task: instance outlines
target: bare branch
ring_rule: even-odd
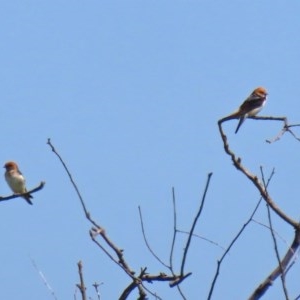
[[[170,266],[169,266],[162,261],[155,253],[150,246],[146,237],[144,227],[142,213],[141,208],[142,207],[138,206],[139,212],[140,220],[142,231],[143,237],[146,245],[148,249],[153,256],[158,261],[164,266],[169,269],[170,269]]]
[[[275,235],[276,233],[277,237],[279,237],[286,245],[287,246],[288,246],[288,242],[273,228],[272,230]],[[252,219],[253,222],[259,225],[268,229],[269,230],[270,230],[270,226],[269,226],[258,221],[254,219]]]
[[[272,239],[274,244],[274,248],[276,256],[280,270],[281,276],[280,275],[281,279],[282,285],[286,300],[288,300],[289,299],[285,281],[285,272],[282,265],[280,260],[280,256],[279,252],[275,235],[273,231],[273,228],[271,216],[271,212],[269,207],[267,204],[268,217]]]
[[[135,272],[130,269],[130,268],[125,261],[123,257],[123,250],[118,248],[118,247],[113,244],[106,235],[105,230],[101,228],[92,228],[90,231],[90,236],[93,242],[95,242],[102,251],[114,262],[125,271],[127,275],[129,275],[132,279],[136,278],[134,276]],[[108,240],[108,245],[113,249],[116,254],[118,258],[118,260],[113,257],[108,250],[99,243],[96,239],[97,234],[98,235],[102,235],[100,236],[107,242]]]
[[[78,265],[78,269],[80,280],[80,284],[77,284],[77,286],[81,293],[82,299],[83,300],[87,300],[86,292],[86,288],[84,282],[83,274],[82,269],[83,265],[82,267],[82,263],[80,260],[77,265]]]
[[[141,268],[141,272],[139,276],[134,278],[133,279],[132,283],[130,283],[120,296],[119,300],[126,300],[127,298],[133,290],[137,287],[138,287],[139,291],[139,297],[138,299],[142,300],[146,299],[146,294],[143,288],[142,283],[143,278],[146,274],[148,277],[148,274],[146,272],[147,268],[143,268],[142,270]],[[151,294],[153,293],[151,292],[150,292]],[[159,296],[158,298],[160,299]]]
[[[146,299],[146,290],[153,295],[155,294],[153,293],[143,286],[143,282],[158,281],[164,281],[175,282],[171,286],[177,285],[183,280],[190,275],[190,273],[185,275],[174,275],[168,276],[161,272],[160,275],[150,275],[146,274],[146,268],[144,268],[139,276],[135,278],[135,272],[131,270],[124,257],[123,253],[123,249],[119,249],[108,237],[104,229],[93,220],[85,205],[83,198],[80,193],[79,189],[65,163],[54,147],[49,138],[47,143],[56,156],[58,157],[68,175],[71,182],[79,198],[83,208],[85,216],[90,223],[94,226],[90,231],[90,236],[93,242],[115,263],[125,271],[128,276],[132,279],[132,283],[124,290],[119,300],[125,299],[136,287],[139,291],[139,299]],[[108,247],[113,251],[116,256],[116,258],[102,245],[98,242],[96,238],[98,236],[100,236]],[[162,299],[156,295],[154,296],[158,299]],[[77,287],[80,289],[80,286]],[[76,294],[73,296],[76,297]]]
[[[56,150],[51,142],[51,141],[49,137],[47,143],[51,148],[52,152],[54,152],[54,153],[59,159],[68,175],[69,178],[75,190],[80,201],[85,214],[87,219],[89,219],[89,213],[87,210],[84,202],[78,187],[77,186],[72,176],[65,163],[59,154]]]
[[[295,299],[295,300],[299,300],[300,298],[300,293]]]
[[[217,262],[217,266],[216,270],[210,289],[207,299],[210,300],[212,296],[218,276],[220,271],[221,265],[223,261],[229,252],[230,250],[241,235],[251,221],[259,206],[261,202],[261,198],[256,205],[251,215],[247,221],[242,227],[229,245],[225,252],[223,254],[221,258]]]
[[[104,229],[99,225],[92,219],[90,214],[87,209],[85,203],[77,185],[73,179],[73,178],[68,168],[62,158],[56,150],[49,139],[48,140],[47,144],[51,147],[51,149],[54,153],[59,159],[68,175],[71,182],[79,198],[86,217],[95,227],[90,231],[90,235],[93,241],[115,262],[131,277],[132,277],[134,273],[129,267],[125,261],[123,255],[123,250],[121,250],[116,246],[114,244],[107,236]],[[103,246],[99,244],[95,238],[99,234],[107,244],[116,254],[119,260],[117,262],[113,257]]]
[[[175,190],[173,186],[172,190],[172,194],[173,212],[173,234],[171,246],[169,261],[171,271],[173,275],[175,275],[173,271],[173,256],[176,239],[177,231],[177,218],[176,205]]]
[[[278,141],[286,132],[289,132],[293,137],[299,141],[300,141],[300,138],[295,135],[291,129],[293,127],[299,127],[300,125],[300,124],[295,124],[289,125],[286,117],[281,117],[263,116],[249,116],[248,119],[260,120],[277,121],[281,121],[284,123],[282,128],[280,132],[275,137],[271,139],[267,139],[266,142],[271,143]],[[239,118],[238,114],[237,116],[230,116],[223,118],[218,121],[219,127],[223,122],[228,121],[233,119],[237,119]]]
[[[298,226],[298,222],[297,222],[288,216],[278,207],[270,196],[266,193],[263,185],[260,181],[257,176],[251,173],[243,166],[241,162],[241,158],[237,158],[233,152],[229,147],[229,145],[227,141],[227,138],[222,129],[221,123],[219,120],[218,125],[219,125],[219,129],[223,142],[225,151],[231,158],[235,167],[239,170],[252,182],[264,199],[272,209],[278,216],[296,229]],[[263,119],[267,118],[268,121],[270,117],[255,117],[256,118]],[[274,120],[278,118],[273,118]]]
[[[270,230],[272,238],[274,245],[275,252],[277,260],[278,261],[281,273],[281,280],[286,300],[289,300],[288,293],[285,282],[285,273],[283,268],[281,264],[279,251],[278,249],[277,242],[274,231],[273,232],[273,227],[272,223],[270,207],[267,205],[268,218],[269,222]],[[263,169],[264,168],[260,167],[262,178],[263,183],[265,188],[266,193],[268,194],[267,188],[264,177]]]
[[[175,189],[173,186],[172,191],[172,195],[173,213],[173,234],[171,246],[170,255],[169,257],[170,269],[173,275],[176,276],[174,270],[173,261],[173,257],[175,246],[178,229],[177,231],[177,215],[176,204]],[[186,298],[179,284],[176,285],[178,291],[183,299],[186,300]]]
[[[202,210],[203,209],[205,200],[209,185],[211,179],[212,173],[209,173],[208,176],[207,181],[202,198],[200,206],[192,225],[188,238],[184,251],[183,256],[181,267],[181,276],[185,275],[184,274],[184,268],[187,255],[188,251],[195,228],[198,220],[201,214]]]
[[[193,236],[194,237],[201,239],[210,243],[224,250],[226,250],[225,247],[222,246],[218,244],[218,243],[207,238],[194,233]],[[177,230],[178,233],[187,234],[189,234],[189,232],[181,230]]]
[[[97,296],[98,300],[102,299],[101,298],[99,288],[99,286],[103,284],[104,283],[100,283],[100,284],[96,282],[93,284],[93,286],[95,289]]]
[[[220,271],[221,265],[223,261],[229,252],[230,250],[238,239],[249,224],[253,219],[253,217],[258,209],[262,199],[262,197],[261,197],[255,207],[250,216],[246,222],[237,234],[229,245],[225,252],[223,254],[220,260],[217,261],[217,268],[211,285],[208,297],[207,300],[211,299]],[[275,173],[273,169],[270,175],[267,183],[266,186],[268,186],[271,181],[271,180]]]
[[[284,257],[279,264],[271,274],[267,278],[254,292],[248,300],[256,300],[260,298],[272,284],[275,279],[281,274],[283,274],[294,255],[299,246],[300,238],[300,224],[288,216],[280,209],[279,209],[270,196],[267,191],[265,184],[259,181],[258,177],[250,173],[241,163],[241,158],[236,158],[235,154],[231,151],[227,142],[227,138],[223,131],[221,126],[222,120],[218,122],[220,132],[223,142],[225,151],[231,158],[235,167],[239,170],[253,183],[260,193],[262,197],[270,208],[283,220],[287,223],[294,227],[295,231],[295,237],[293,242]],[[284,122],[284,128],[286,128],[286,131],[290,131],[290,127],[298,125],[287,125],[287,118],[260,117],[251,117],[252,119],[269,120],[280,120]],[[274,139],[278,139],[283,135],[282,134]]]
[[[36,270],[41,278],[43,282],[55,300],[59,300],[58,299],[56,296],[54,291],[48,282],[46,278],[42,272],[42,271],[39,270],[35,261],[30,257],[29,257],[33,266]]]
[[[0,196],[0,201],[5,201],[16,198],[24,196],[29,196],[27,195],[32,194],[40,190],[45,186],[45,182],[43,180],[37,187],[32,189],[33,190],[28,191],[25,193],[18,194],[14,194],[9,196]]]
[[[295,232],[295,236],[293,241],[287,252],[283,258],[280,262],[280,263],[255,290],[253,293],[249,298],[249,300],[256,300],[262,297],[263,295],[281,273],[281,270],[285,270],[295,254],[299,248],[300,244],[300,230],[298,227]]]

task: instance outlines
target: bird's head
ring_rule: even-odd
[[[16,163],[12,161],[9,161],[5,163],[4,167],[7,171],[14,170],[18,169],[18,167]]]
[[[266,97],[268,94],[265,88],[261,87],[256,88],[253,92],[253,94],[255,94],[259,96],[259,97],[266,98]]]

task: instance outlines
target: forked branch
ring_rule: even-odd
[[[295,235],[294,240],[292,244],[288,249],[282,260],[280,260],[278,252],[278,265],[264,281],[258,286],[248,300],[256,300],[260,298],[267,290],[273,283],[276,278],[281,275],[283,279],[283,287],[286,296],[288,292],[285,290],[284,277],[286,271],[296,252],[299,248],[300,244],[300,224],[295,220],[290,217],[281,210],[275,203],[269,194],[267,190],[266,185],[263,177],[263,182],[260,181],[257,176],[251,173],[242,163],[242,158],[236,157],[235,153],[231,150],[227,141],[227,137],[223,131],[222,126],[222,122],[227,120],[221,119],[218,123],[219,129],[223,143],[225,151],[231,158],[235,167],[245,175],[254,185],[257,189],[268,206],[284,221],[293,227],[295,231]],[[251,117],[251,119],[283,121],[284,125],[282,130],[274,139],[268,142],[272,142],[280,139],[280,138],[285,132],[289,132],[298,140],[299,140],[291,130],[290,127],[300,126],[299,124],[292,125],[288,125],[286,117],[279,118],[275,117]]]
[[[124,290],[119,299],[120,300],[125,300],[137,287],[140,300],[146,299],[146,291],[154,296],[158,299],[162,299],[160,297],[150,291],[145,287],[144,283],[151,283],[155,281],[167,281],[171,287],[178,285],[183,280],[188,277],[191,273],[177,275],[172,272],[172,274],[168,275],[162,272],[157,275],[152,275],[145,272],[147,268],[143,268],[139,275],[134,275],[138,273],[132,270],[125,258],[123,249],[119,248],[107,235],[105,229],[92,219],[77,185],[74,180],[66,164],[49,139],[48,139],[47,143],[58,158],[63,166],[77,194],[82,206],[86,218],[93,226],[90,230],[90,236],[93,242],[115,263],[130,277],[132,281]],[[85,289],[83,281],[83,277],[80,276],[81,280],[81,284],[78,287],[83,297],[85,297]],[[78,264],[79,272],[82,276],[82,267],[81,262]],[[96,238],[101,237],[101,242]]]

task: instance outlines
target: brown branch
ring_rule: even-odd
[[[83,268],[82,263],[80,260],[77,265],[78,265],[78,269],[80,280],[80,284],[78,284],[76,285],[80,291],[81,292],[82,300],[87,300],[86,292],[86,288],[84,282],[83,274],[82,269]]]
[[[268,193],[263,183],[259,181],[258,177],[250,173],[241,163],[241,158],[236,158],[235,154],[230,150],[226,135],[224,133],[221,125],[222,121],[221,120],[218,122],[219,130],[223,141],[225,152],[231,157],[234,166],[244,174],[254,185],[258,190],[268,206],[283,220],[287,223],[291,225],[295,230],[295,235],[294,240],[292,244],[283,258],[278,265],[262,284],[259,285],[259,286],[250,297],[249,300],[256,300],[260,298],[267,290],[273,283],[276,278],[286,270],[295,253],[299,247],[300,241],[300,224],[288,216],[280,209],[276,205]],[[260,117],[252,117],[252,119],[271,120],[277,120],[279,119],[284,122],[286,128],[289,132],[289,128],[296,125],[287,125],[286,118]]]
[[[287,132],[289,132],[293,137],[299,141],[300,141],[300,138],[295,135],[291,129],[293,127],[299,127],[300,125],[300,124],[288,124],[288,121],[286,117],[282,117],[262,116],[249,116],[248,119],[260,120],[277,121],[281,121],[283,122],[283,126],[281,130],[274,138],[265,140],[268,143],[272,143],[277,141]],[[227,121],[234,119],[238,119],[240,117],[238,116],[230,116],[223,118],[218,121],[219,125],[224,122]]]
[[[208,176],[205,188],[203,194],[200,206],[192,225],[191,229],[190,230],[186,245],[184,249],[184,250],[181,267],[181,271],[180,273],[183,278],[184,274],[184,268],[187,255],[191,241],[197,222],[201,214],[202,210],[203,209],[205,200],[209,185],[211,179],[212,173],[209,173]]]
[[[273,228],[271,216],[271,211],[269,206],[267,205],[268,218],[270,227],[270,230],[272,238],[274,244],[274,248],[275,252],[281,275],[281,279],[282,285],[286,300],[288,300],[289,299],[285,281],[285,272],[280,260],[280,256],[275,235],[273,231]]]
[[[258,209],[262,199],[262,197],[261,197],[255,207],[250,216],[246,222],[239,231],[223,254],[220,260],[217,261],[217,266],[216,270],[210,289],[209,294],[207,300],[211,299],[220,271],[221,265],[223,261],[226,257],[230,250],[236,242],[246,228],[253,219],[253,218],[255,214]],[[267,183],[266,186],[268,186],[271,181],[271,180],[274,175],[274,168],[270,175]]]
[[[33,190],[28,191],[25,193],[18,194],[14,194],[9,196],[0,196],[0,201],[5,201],[16,198],[24,196],[29,196],[27,195],[32,194],[40,190],[45,186],[45,182],[43,180],[37,187],[32,189]]]
[[[90,236],[93,242],[95,242],[102,251],[114,262],[125,271],[127,275],[129,275],[132,279],[136,278],[134,276],[135,272],[131,270],[129,266],[127,264],[123,256],[123,249],[119,249],[118,247],[114,245],[106,235],[105,230],[102,228],[92,228],[90,231]],[[116,254],[118,258],[118,260],[113,257],[106,248],[103,247],[96,239],[96,235],[100,235],[113,250]]]
[[[225,151],[231,158],[233,162],[233,165],[247,177],[254,185],[256,187],[263,198],[268,204],[271,208],[279,217],[292,226],[296,229],[299,226],[297,222],[288,216],[277,206],[273,200],[266,192],[263,185],[260,181],[257,176],[253,174],[244,167],[241,162],[241,158],[237,158],[233,152],[229,147],[229,145],[227,141],[227,138],[222,129],[221,122],[218,122],[219,128],[220,133],[223,141]],[[263,118],[268,118],[269,120],[269,117],[263,117]],[[259,117],[259,119],[262,119],[262,117]]]
[[[295,232],[295,236],[291,246],[290,246],[282,260],[281,259],[280,263],[255,290],[251,296],[250,295],[249,300],[256,300],[263,296],[263,295],[267,290],[273,283],[281,273],[281,269],[285,270],[288,266],[289,263],[299,248],[300,244],[300,230],[298,227]]]
[[[70,180],[75,190],[80,201],[85,214],[87,219],[89,219],[89,213],[87,210],[84,202],[80,192],[79,193],[79,189],[76,184],[70,172],[62,158],[56,150],[51,142],[50,138],[48,138],[47,144],[49,145],[52,151],[58,158],[62,164],[64,168],[67,173]]]
[[[184,275],[173,275],[169,276],[161,275],[164,273],[160,273],[160,275],[149,275],[145,273],[146,267],[141,273],[138,277],[134,276],[135,272],[131,270],[125,259],[123,254],[123,250],[118,248],[108,237],[104,229],[93,220],[91,216],[86,207],[85,203],[77,185],[74,180],[66,164],[62,158],[56,150],[49,139],[48,139],[47,143],[50,147],[52,151],[58,157],[64,168],[80,200],[85,216],[90,223],[94,226],[90,231],[90,236],[93,242],[115,263],[124,270],[127,275],[132,279],[132,283],[124,290],[120,298],[120,299],[124,299],[137,287],[139,291],[139,299],[145,299],[146,295],[145,290],[149,291],[153,296],[154,294],[144,287],[142,284],[143,281],[147,282],[154,281],[167,281],[171,282],[169,286],[174,286],[179,284],[183,280],[191,274],[191,273]],[[106,245],[114,252],[117,258],[116,258],[95,238],[100,235]],[[161,299],[156,295],[154,296],[158,299]],[[79,286],[77,287],[82,291]]]
[[[134,273],[129,267],[125,261],[123,255],[123,250],[119,249],[107,236],[104,229],[99,225],[92,219],[90,214],[87,209],[85,203],[77,185],[74,180],[66,164],[53,145],[50,139],[48,139],[47,143],[51,148],[52,152],[58,157],[64,168],[67,173],[70,180],[77,194],[83,208],[85,216],[95,227],[90,231],[90,235],[93,241],[115,262],[122,267],[129,276],[132,277]],[[115,260],[103,246],[99,244],[95,238],[96,235],[100,235],[106,243],[115,253],[120,261]]]
[[[274,245],[274,248],[277,260],[280,268],[281,274],[281,279],[282,285],[286,300],[288,300],[289,299],[285,281],[285,273],[283,268],[281,264],[279,251],[278,249],[276,237],[274,232],[273,227],[272,221],[270,208],[268,204],[267,206],[268,217],[269,223],[269,227]],[[268,193],[267,188],[264,177],[263,169],[264,168],[260,167],[262,178],[263,183],[266,191],[266,193]]]
[[[171,275],[167,275],[164,273],[160,273],[157,275],[150,275],[145,272],[147,268],[143,269],[141,273],[123,292],[119,299],[120,300],[125,300],[133,290],[143,282],[153,283],[154,281],[165,282],[169,282],[169,286],[172,287],[176,286],[181,283],[181,282],[192,274],[193,273],[188,273],[183,276],[179,275],[175,275],[175,276]],[[157,297],[160,299],[158,296]]]
[[[146,294],[142,286],[142,279],[143,277],[146,273],[147,268],[142,268],[141,271],[140,275],[137,277],[133,278],[133,281],[128,285],[119,298],[119,300],[123,300],[127,299],[127,298],[136,287],[140,288],[139,289],[139,293],[140,295],[138,299],[142,300],[146,299]]]

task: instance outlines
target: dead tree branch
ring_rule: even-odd
[[[42,271],[40,271],[36,263],[33,258],[30,257],[30,261],[31,260],[33,266],[38,273],[47,289],[48,289],[50,293],[53,297],[56,300],[58,300],[54,291],[48,282]]]
[[[100,300],[101,298],[100,294],[99,287],[102,283],[98,284],[100,283],[95,282],[93,285],[93,286],[95,289],[97,295],[97,299]]]
[[[277,278],[281,273],[282,275],[282,270],[286,270],[290,262],[299,248],[300,242],[300,231],[299,229],[295,231],[295,236],[291,246],[290,246],[282,260],[281,259],[280,263],[267,277],[255,290],[249,298],[249,300],[255,300],[260,299]]]
[[[80,260],[77,265],[78,265],[78,270],[80,279],[80,283],[78,284],[77,285],[77,286],[81,293],[82,299],[83,300],[87,300],[86,292],[86,288],[84,282],[83,274],[82,267],[83,269],[82,263]]]
[[[265,280],[265,281],[258,286],[248,300],[256,300],[260,298],[267,290],[273,283],[276,278],[281,275],[284,274],[299,247],[300,243],[300,224],[296,221],[284,213],[275,203],[267,191],[265,183],[259,180],[257,176],[253,174],[247,169],[243,166],[241,162],[241,158],[237,158],[233,151],[231,150],[227,141],[227,138],[223,131],[222,126],[222,122],[225,121],[221,119],[218,123],[219,129],[223,142],[224,148],[226,153],[230,156],[234,166],[240,171],[252,182],[259,192],[266,203],[283,221],[287,223],[294,228],[295,232],[295,236],[291,246],[288,249],[285,255],[281,261],[278,257],[279,263],[278,265]],[[286,118],[262,117],[251,117],[251,119],[270,120],[279,120],[284,122],[283,132],[290,131],[290,127],[299,126],[298,124],[294,125],[288,125]],[[279,134],[274,141],[279,139],[282,135]]]
[[[68,168],[66,164],[49,139],[48,139],[47,143],[50,147],[53,153],[57,156],[66,172],[75,190],[80,201],[86,218],[93,226],[90,232],[90,236],[93,242],[115,263],[132,279],[132,281],[123,292],[118,300],[124,300],[137,288],[139,292],[139,299],[141,300],[146,299],[146,291],[154,295],[154,294],[145,287],[143,283],[151,283],[155,281],[165,281],[169,282],[170,287],[176,286],[186,278],[192,274],[190,273],[177,275],[172,272],[172,275],[167,275],[163,273],[159,273],[159,275],[151,275],[146,273],[147,268],[143,268],[139,275],[135,276],[136,272],[131,269],[124,256],[123,250],[116,246],[108,236],[104,228],[100,226],[97,222],[92,219],[91,215],[87,209],[85,203],[77,185],[73,178],[71,173]],[[105,246],[102,245],[96,238],[100,236]],[[84,285],[78,286],[81,292],[82,293]],[[155,295],[156,299],[162,299],[158,297],[160,296]],[[205,192],[206,194],[208,183]],[[204,199],[203,202],[204,205]]]
[[[277,260],[280,268],[281,274],[281,279],[282,285],[286,300],[288,300],[289,299],[285,281],[285,274],[284,269],[283,269],[281,264],[279,251],[278,249],[277,242],[275,234],[273,227],[270,208],[267,204],[268,219],[269,223],[269,227],[274,245],[274,248]],[[265,179],[262,166],[260,167],[262,179],[266,192],[267,193],[268,193],[267,188],[267,186],[265,182]]]
[[[191,241],[196,225],[199,218],[203,209],[207,193],[211,178],[212,174],[213,173],[209,173],[204,191],[199,209],[194,220],[191,228],[189,234],[186,245],[184,249],[184,250],[181,267],[181,274],[183,277],[184,273],[184,268],[187,256],[187,255]]]
[[[262,116],[250,116],[246,118],[249,119],[259,120],[274,121],[279,121],[283,122],[283,126],[281,130],[274,138],[265,140],[268,143],[272,143],[277,141],[287,132],[289,132],[296,140],[300,141],[300,138],[296,136],[296,134],[290,129],[293,127],[300,127],[300,124],[288,124],[288,121],[286,117],[282,117]],[[234,116],[236,117],[227,117],[223,118],[218,121],[219,127],[223,122],[228,121],[233,119],[237,119],[240,117]]]
[[[294,220],[288,216],[278,207],[277,206],[271,197],[266,192],[263,183],[259,180],[257,176],[253,174],[243,166],[241,162],[241,158],[237,158],[233,151],[229,148],[229,145],[227,141],[227,137],[224,133],[221,126],[222,122],[218,122],[220,132],[224,147],[226,153],[230,156],[234,166],[240,171],[252,182],[264,199],[275,213],[282,219],[296,229],[299,226],[297,221]],[[259,117],[260,119],[263,117]]]

